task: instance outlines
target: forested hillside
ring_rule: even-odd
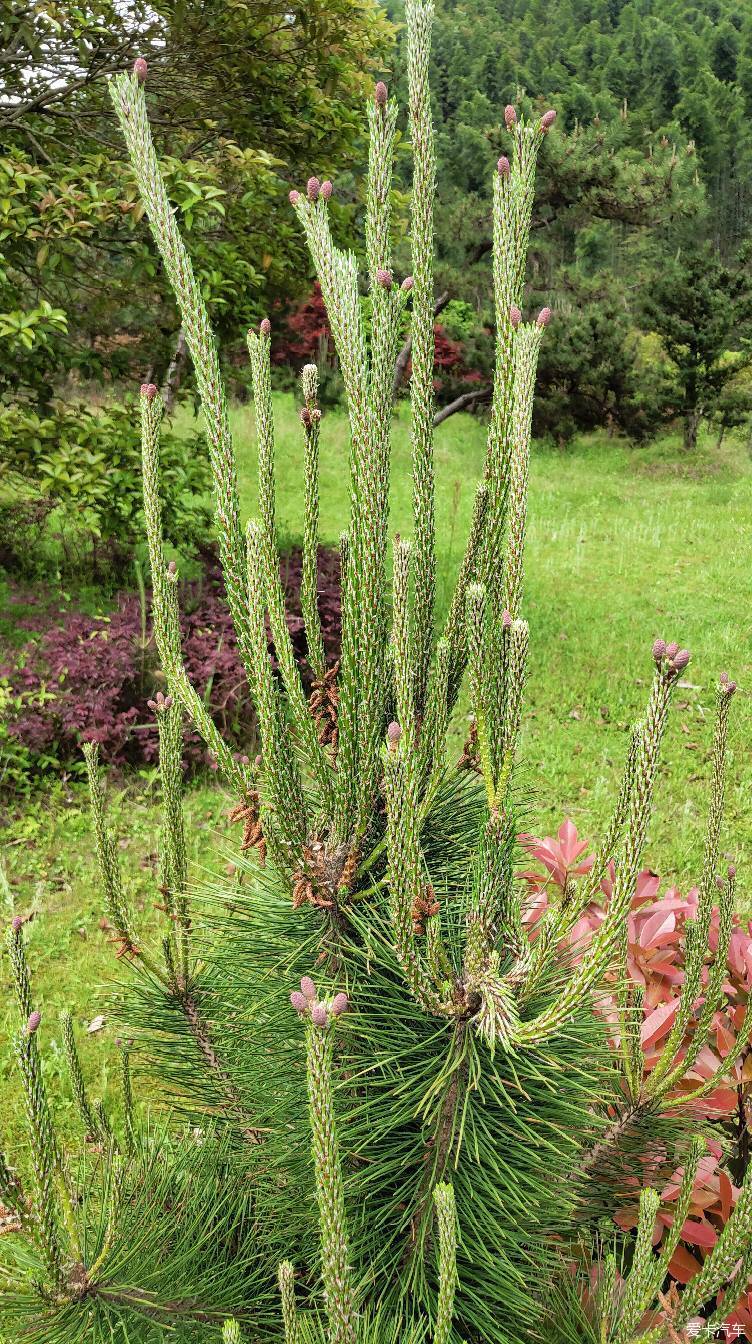
[[[503,107],[556,107],[558,119],[543,156],[531,272],[538,293],[571,318],[566,333],[546,351],[538,409],[539,428],[565,429],[563,405],[568,400],[567,421],[584,427],[611,418],[630,433],[648,433],[694,397],[672,367],[643,369],[629,334],[655,330],[655,313],[646,311],[646,298],[679,258],[679,281],[699,270],[707,279],[707,306],[727,308],[743,284],[745,249],[752,223],[752,10],[732,0],[692,6],[679,0],[563,0],[551,5],[542,0],[438,0],[434,47],[437,73],[434,89],[439,167],[441,286],[469,307],[451,304],[445,318],[448,334],[462,340],[475,369],[491,349],[483,334],[489,317],[487,263],[489,178],[498,155],[507,149]],[[711,394],[719,350],[690,371],[689,382],[702,383],[703,409],[726,413]],[[738,349],[744,332],[737,313],[720,336],[720,349]],[[704,321],[688,293],[683,306],[691,325]],[[403,7],[389,3],[389,15],[399,24]]]

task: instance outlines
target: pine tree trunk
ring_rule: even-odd
[[[188,359],[188,353],[186,339],[182,326],[177,335],[175,347],[165,378],[162,392],[165,414],[171,414],[186,370]]]
[[[697,406],[687,413],[684,418],[683,446],[685,451],[695,451],[697,444],[698,430],[701,417],[701,409]]]

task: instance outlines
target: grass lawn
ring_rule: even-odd
[[[752,463],[732,440],[718,453],[708,442],[687,462],[673,438],[639,451],[599,435],[560,452],[536,445],[533,457],[524,608],[531,627],[531,661],[522,755],[533,799],[528,829],[547,834],[568,814],[585,835],[598,835],[608,818],[626,748],[628,728],[644,707],[651,674],[650,646],[656,634],[679,640],[692,650],[692,662],[678,692],[664,752],[660,788],[646,859],[659,873],[685,887],[699,876],[706,813],[715,677],[726,669],[742,686],[732,711],[728,802],[723,844],[739,865],[740,902],[752,907],[752,801],[749,613],[752,606]],[[82,1029],[102,1010],[115,959],[100,925],[101,905],[83,792],[78,784],[64,783],[7,814],[3,855],[8,885],[0,893],[7,914],[36,912],[28,932],[39,1003],[51,1025],[63,1005],[71,1008]],[[454,417],[438,430],[436,445],[439,604],[445,607],[460,557],[484,449],[484,425],[470,417]],[[112,790],[112,813],[133,898],[148,921],[153,901],[157,824],[153,773],[145,772]],[[299,538],[302,524],[302,437],[291,396],[277,396],[279,521],[284,542]],[[225,800],[218,786],[200,784],[188,796],[193,877],[222,867],[235,838],[228,829]],[[334,543],[347,521],[348,425],[340,412],[329,412],[322,423],[322,539]],[[409,424],[402,414],[396,423],[391,528],[410,536]],[[16,1014],[6,1000],[0,1012],[0,1085],[4,1138],[13,1154],[21,1127],[11,1102],[12,1068],[5,1045]],[[255,509],[255,455],[251,409],[233,410],[244,516]],[[96,1093],[106,1092],[118,1063],[107,1026],[83,1039],[83,1056]],[[74,1119],[52,1027],[45,1039],[48,1068],[60,1085],[65,1121]],[[464,736],[463,710],[454,725],[457,751]],[[178,423],[188,426],[191,414],[183,410]]]

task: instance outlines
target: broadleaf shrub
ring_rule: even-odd
[[[138,413],[132,406],[114,406],[97,410],[87,406],[59,403],[46,415],[26,406],[0,406],[0,516],[4,526],[0,553],[6,564],[25,573],[40,570],[45,542],[57,541],[60,562],[65,569],[91,570],[121,577],[142,539],[144,530]],[[168,540],[184,554],[191,555],[208,542],[210,525],[210,478],[205,454],[195,434],[184,438],[167,431],[162,469],[169,500],[165,507],[164,524]]]

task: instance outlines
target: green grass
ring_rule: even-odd
[[[692,650],[692,660],[679,692],[665,750],[649,856],[658,871],[686,885],[699,875],[706,807],[715,679],[725,669],[740,682],[730,733],[729,802],[725,835],[742,871],[751,845],[752,781],[744,745],[751,741],[749,609],[752,595],[752,465],[739,444],[728,443],[720,454],[705,442],[691,461],[684,459],[677,436],[640,450],[604,436],[593,436],[562,452],[536,444],[533,451],[524,607],[531,630],[531,654],[522,756],[536,800],[531,825],[548,831],[568,814],[586,834],[598,834],[608,819],[632,722],[642,713],[652,672],[650,647],[657,634],[676,639]],[[438,596],[445,608],[462,551],[484,453],[485,426],[474,418],[459,415],[441,426],[436,437]],[[335,543],[348,518],[348,437],[345,416],[329,412],[322,421],[321,526],[323,540]],[[277,396],[279,524],[284,539],[298,539],[302,523],[302,436],[291,396]],[[411,536],[410,425],[404,412],[395,425],[390,530]],[[243,517],[256,509],[253,411],[238,407],[231,416],[238,450]],[[456,724],[458,745],[465,725]]]
[[[642,713],[651,675],[650,644],[659,633],[692,649],[692,662],[678,692],[663,757],[659,793],[645,861],[684,888],[699,876],[709,783],[714,679],[725,668],[740,682],[730,736],[728,803],[723,844],[739,865],[741,903],[749,908],[752,807],[749,611],[752,605],[752,464],[734,441],[719,454],[708,443],[688,462],[672,438],[640,451],[598,435],[561,452],[536,445],[533,456],[524,607],[531,629],[530,676],[521,757],[534,800],[527,828],[546,834],[569,814],[583,834],[598,836],[609,815],[632,721]],[[37,995],[49,1023],[68,1005],[82,1029],[104,1006],[114,964],[106,933],[100,929],[101,902],[82,787],[64,784],[7,816],[3,856],[10,885],[6,910],[35,914],[28,928]],[[462,549],[484,450],[484,426],[469,417],[455,417],[439,429],[436,442],[439,605],[446,605]],[[152,771],[114,787],[112,813],[133,898],[147,923],[155,897],[154,854],[158,824]],[[300,537],[302,522],[302,436],[291,396],[276,396],[280,533],[287,543]],[[188,795],[193,878],[222,867],[235,837],[227,829],[226,800],[218,786],[202,783]],[[323,539],[334,544],[347,521],[348,434],[344,415],[330,411],[322,424],[321,522]],[[403,413],[395,426],[391,529],[411,535],[409,424]],[[231,413],[238,451],[243,515],[256,507],[253,412],[239,407]],[[109,1025],[100,1034],[83,1036],[83,1054],[96,1093],[108,1091],[116,1063]],[[1,1048],[0,1097],[4,1118],[16,1108],[8,1050]],[[75,1123],[56,1049],[48,1050],[48,1070],[60,1086],[65,1126]],[[0,1020],[4,1046],[16,1015],[7,1001]],[[12,1151],[20,1134],[18,1117],[2,1123]],[[466,726],[461,711],[453,728],[458,752]],[[187,427],[191,416],[183,410],[178,423]]]

